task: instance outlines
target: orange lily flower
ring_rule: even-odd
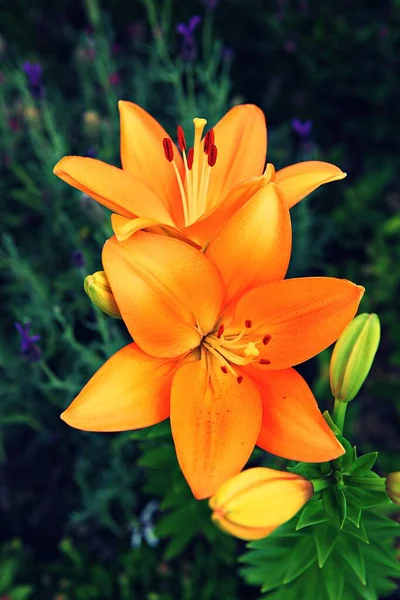
[[[84,192],[112,211],[112,225],[117,238],[121,241],[136,231],[144,229],[182,238],[182,234],[202,247],[230,214],[244,204],[262,187],[272,181],[276,183],[284,197],[287,207],[291,207],[322,184],[344,178],[345,174],[336,166],[320,161],[301,162],[276,172],[272,164],[268,164],[264,172],[267,144],[267,133],[264,115],[255,105],[240,105],[233,108],[202,138],[206,119],[194,118],[194,145],[188,152],[182,128],[178,126],[178,149],[161,125],[143,109],[131,102],[119,101],[121,124],[121,169],[92,158],[68,156],[59,161],[54,170],[55,174],[72,186]]]
[[[223,482],[240,471],[248,459],[256,443],[263,449],[289,459],[318,462],[334,459],[345,452],[328,427],[306,382],[292,367],[314,356],[335,341],[356,312],[363,290],[349,281],[323,277],[284,280],[290,259],[291,233],[289,211],[273,183],[263,187],[225,222],[210,242],[205,253],[178,239],[141,231],[119,243],[114,236],[106,242],[103,252],[103,267],[123,320],[135,341],[113,355],[93,377],[61,417],[69,424],[79,429],[94,431],[123,431],[150,426],[170,416],[173,437],[180,466],[195,496],[200,499],[211,496]]]
[[[285,472],[262,467],[256,467],[241,472],[222,484],[215,495],[209,501],[210,508],[213,510],[212,519],[221,529],[241,539],[250,540],[265,538],[281,525],[291,519],[308,501],[313,496],[314,490],[312,483],[303,477],[294,473]]]

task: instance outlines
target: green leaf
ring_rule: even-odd
[[[332,431],[336,436],[340,435],[341,432],[339,428],[334,422],[329,412],[326,410],[325,412],[324,410],[323,416],[328,425]]]
[[[296,473],[310,480],[315,479],[320,477],[320,470],[319,465],[307,463],[297,463],[294,468],[291,469],[291,472]]]
[[[328,560],[325,564],[322,570],[322,578],[323,582],[326,592],[328,600],[348,600],[343,598],[344,587],[345,581],[344,574],[342,569],[338,568],[338,564],[332,560]],[[317,597],[316,595],[313,597]]]
[[[348,544],[342,539],[340,539],[336,547],[336,551],[341,557],[343,565],[347,565],[357,577],[363,585],[366,585],[366,570],[363,552],[359,543]]]
[[[318,565],[321,569],[330,555],[338,539],[338,530],[326,522],[318,527],[314,528],[314,538],[316,546]]]
[[[9,595],[10,600],[26,600],[31,597],[33,591],[33,587],[29,585],[19,585],[21,586],[14,587],[10,594]]]
[[[295,579],[310,567],[317,559],[317,557],[314,545],[310,543],[309,537],[303,537],[288,557],[287,569],[283,581],[285,584]]]
[[[386,500],[387,500],[386,494],[384,492],[380,492],[369,490],[363,490],[358,488],[354,486],[346,485],[344,489],[344,493],[346,497],[348,504],[354,508],[363,509],[373,508],[373,507],[377,506]]]
[[[347,514],[346,518],[358,528],[360,526],[360,522],[362,513],[361,509],[357,509],[349,506],[347,508]]]
[[[326,516],[323,510],[322,504],[321,500],[314,501],[312,500],[306,504],[302,510],[300,515],[295,529],[297,531],[303,528],[316,524],[321,523],[326,521]]]
[[[369,544],[369,538],[367,533],[366,528],[362,520],[360,521],[359,528],[347,519],[346,520],[343,527],[343,532],[365,543],[365,544]],[[353,543],[352,540],[349,540],[349,543]]]
[[[361,456],[349,465],[345,470],[345,474],[350,475],[354,475],[361,476],[365,474],[371,470],[375,463],[378,456],[378,452],[372,452]]]
[[[341,443],[345,450],[345,454],[340,457],[334,461],[334,464],[338,466],[341,470],[345,470],[353,461],[353,448],[349,441],[341,435],[337,435],[337,440]]]
[[[325,512],[329,518],[337,527],[342,528],[346,517],[347,505],[345,496],[342,490],[335,487],[330,487],[322,490],[322,501]]]

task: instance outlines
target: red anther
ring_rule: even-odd
[[[225,366],[221,366],[221,371],[225,374],[229,373],[228,372],[228,370],[227,366],[223,365]]]
[[[271,338],[271,336],[269,335],[265,335],[262,340],[262,342],[265,346],[266,345],[270,342]]]
[[[222,324],[220,324],[217,332],[217,337],[218,339],[222,337],[224,330],[224,325]]]
[[[169,162],[173,162],[174,154],[172,142],[170,138],[164,138],[163,141],[163,146],[164,152],[166,157]]]
[[[209,154],[210,147],[214,144],[215,138],[213,129],[212,129],[206,133],[204,140],[204,150],[205,154]]]
[[[210,147],[208,154],[208,164],[211,168],[212,167],[216,164],[217,158],[217,148],[215,144],[211,144]]]
[[[183,128],[179,125],[178,124],[177,131],[177,135],[178,145],[181,152],[184,152],[186,149],[186,142],[184,133]]]
[[[271,361],[267,359],[261,359],[257,362],[259,362],[259,364],[267,365],[271,364]]]
[[[251,328],[252,326],[252,321],[250,319],[246,319],[248,320],[245,320],[245,327],[247,328]]]
[[[240,374],[237,378],[237,383],[240,384],[241,384],[243,380],[243,376],[241,375]]]
[[[187,161],[188,169],[191,170],[193,165],[194,155],[194,150],[195,149],[191,148],[188,150],[187,157]]]

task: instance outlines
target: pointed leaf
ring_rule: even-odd
[[[354,486],[346,485],[344,489],[344,493],[347,501],[349,505],[355,508],[364,509],[371,508],[377,506],[386,500],[387,500],[385,492],[380,492],[360,489]]]
[[[325,523],[314,529],[314,538],[316,546],[318,565],[321,569],[330,555],[338,539],[338,530],[327,523]]]
[[[342,528],[346,517],[346,513],[347,505],[345,496],[342,490],[336,487],[334,488],[330,487],[322,490],[322,501],[325,512],[329,518],[337,527]]]
[[[345,474],[350,475],[362,476],[369,472],[375,464],[378,454],[378,452],[372,452],[361,456],[352,463],[346,468]]]
[[[348,544],[342,539],[340,539],[336,547],[336,552],[340,554],[343,564],[348,566],[358,578],[363,585],[366,585],[366,573],[365,562],[363,552],[359,543]]]
[[[291,472],[296,473],[310,480],[320,478],[320,464],[304,463],[300,462],[295,465],[291,470]]]
[[[326,515],[323,509],[321,500],[316,501],[311,501],[306,504],[302,510],[296,526],[296,531],[301,529],[315,524],[322,523],[326,521]]]
[[[300,540],[289,556],[288,559],[287,569],[282,583],[286,584],[295,579],[310,567],[317,559],[316,551],[314,545],[310,543],[308,536],[306,536]]]
[[[348,520],[346,520],[343,527],[342,531],[351,536],[365,543],[365,544],[369,544],[369,540],[365,526],[361,519],[358,529],[354,524]],[[350,538],[349,543],[354,543]]]
[[[338,564],[330,558],[325,564],[322,570],[322,577],[328,600],[349,600],[347,598],[343,599],[344,583],[345,583],[343,571],[341,568],[338,568]]]
[[[348,440],[341,435],[337,435],[337,440],[341,443],[345,450],[345,454],[340,457],[334,461],[334,464],[338,466],[341,470],[345,470],[349,466],[353,460],[353,448]]]
[[[361,509],[357,509],[349,506],[347,508],[347,516],[346,518],[358,528],[360,526],[360,522],[362,513]]]

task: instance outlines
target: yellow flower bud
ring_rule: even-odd
[[[393,472],[388,475],[386,479],[386,492],[390,499],[396,504],[400,506],[400,472]]]
[[[209,502],[209,506],[213,510],[212,519],[219,527],[232,535],[245,540],[252,540],[264,538],[281,525],[292,518],[312,496],[314,491],[312,483],[304,478],[294,473],[284,472],[262,467],[256,467],[244,471],[223,483]]]
[[[110,287],[108,280],[104,271],[99,271],[86,277],[84,283],[84,290],[94,304],[104,312],[110,316],[116,318],[121,318],[121,315]]]
[[[380,340],[380,324],[378,315],[363,313],[356,317],[345,329],[336,344],[333,352],[330,367],[330,383],[333,396],[340,401],[348,403],[356,396],[364,382],[371,368]]]

